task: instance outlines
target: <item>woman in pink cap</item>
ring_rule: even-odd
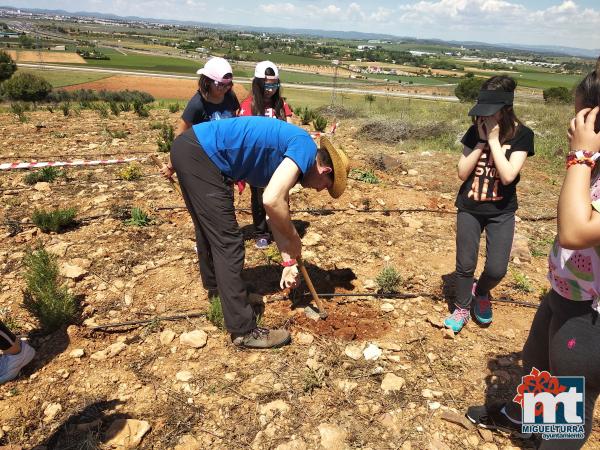
[[[233,78],[231,65],[222,57],[213,57],[206,62],[203,68],[196,71],[200,76],[198,83],[198,91],[190,100],[182,114],[175,132],[175,138],[194,125],[215,120],[226,119],[235,117],[240,105],[232,90]],[[208,293],[209,298],[218,295],[216,282],[214,278],[203,278],[203,284]],[[165,178],[171,178],[175,173],[169,156],[167,163],[163,165],[160,171]],[[196,243],[203,239],[197,224],[195,224],[196,236]],[[206,270],[202,270],[203,259],[199,257],[199,262],[201,274],[208,273]]]
[[[181,117],[175,135],[179,135],[196,124],[208,121],[235,117],[236,112],[240,106],[238,100],[232,91],[233,81],[232,69],[229,63],[225,59],[218,57],[213,57],[206,62],[205,66],[197,71],[200,76],[198,83],[198,91],[189,101]]]
[[[241,103],[239,116],[265,116],[291,122],[292,112],[282,96],[281,92],[278,67],[270,61],[263,61],[256,64],[252,87],[252,95],[248,97]],[[272,239],[267,224],[266,215],[262,200],[262,196],[264,189],[251,186],[251,201],[256,247],[260,249],[266,249]]]

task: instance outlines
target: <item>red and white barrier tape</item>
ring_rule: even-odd
[[[27,162],[5,163],[0,164],[0,170],[25,169],[35,168],[52,167],[77,166],[89,166],[125,163],[145,159],[133,157],[131,158],[115,159],[91,160],[82,160],[62,161],[40,162]]]

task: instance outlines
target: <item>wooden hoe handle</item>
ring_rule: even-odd
[[[312,297],[316,304],[319,310],[319,315],[321,319],[327,318],[328,314],[325,309],[322,302],[318,296],[310,278],[307,271],[301,256],[298,256],[296,259],[301,272],[306,283],[312,296]]]

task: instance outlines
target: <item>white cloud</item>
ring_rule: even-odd
[[[293,4],[289,3],[282,4],[263,4],[259,5],[259,9],[264,12],[268,14],[279,14],[284,13],[289,14],[293,14],[297,12],[297,8]]]

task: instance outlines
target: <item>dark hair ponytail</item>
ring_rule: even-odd
[[[591,72],[580,82],[575,91],[576,98],[580,106],[584,108],[593,108],[600,105],[600,56],[596,62],[595,69]],[[596,122],[595,131],[600,132],[600,115]]]
[[[499,121],[500,133],[499,139],[502,144],[511,139],[515,136],[518,127],[522,125],[521,121],[517,118],[512,105],[504,105],[501,110],[502,113]],[[482,84],[481,90],[498,90],[506,92],[515,92],[518,83],[511,77],[504,75],[491,77]]]

